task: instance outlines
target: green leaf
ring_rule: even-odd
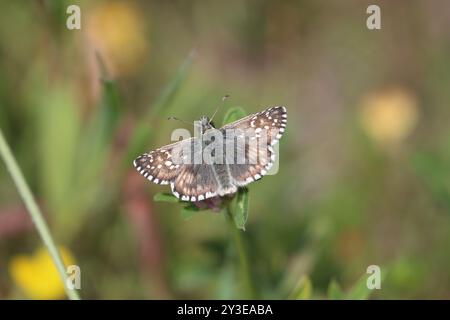
[[[193,215],[199,211],[199,210],[195,205],[191,204],[189,204],[181,209],[181,215],[183,219],[187,220],[191,218],[192,218]]]
[[[342,300],[344,297],[344,293],[341,288],[339,284],[334,280],[332,280],[329,285],[328,290],[328,298],[334,300]]]
[[[232,214],[234,222],[237,228],[242,230],[245,231],[245,225],[247,221],[248,217],[248,189],[246,188],[240,188],[238,191],[236,198],[236,202],[232,211]]]
[[[307,300],[311,298],[312,292],[312,284],[308,276],[302,276],[297,283],[296,287],[290,295],[289,299],[302,300]]]
[[[240,119],[246,116],[246,112],[242,108],[238,107],[233,107],[229,109],[224,117],[223,124],[224,125],[229,123]]]
[[[179,202],[178,198],[176,198],[173,194],[169,193],[158,193],[154,195],[153,200],[156,202],[164,202],[175,203]]]

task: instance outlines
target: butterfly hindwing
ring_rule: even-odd
[[[215,177],[212,165],[202,164],[184,164],[180,169],[176,178],[171,184],[172,193],[178,198],[183,201],[201,201],[216,196],[219,185]]]

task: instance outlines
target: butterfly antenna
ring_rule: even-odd
[[[222,103],[218,106],[210,119],[209,123],[211,123],[213,119],[217,113],[220,108],[224,105],[224,101],[228,99],[230,97],[228,94],[222,97]]]
[[[183,120],[176,117],[171,116],[167,118],[169,119],[167,120],[176,120],[181,122],[185,124],[192,125],[193,123],[186,121]]]

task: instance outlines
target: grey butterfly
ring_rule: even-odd
[[[270,169],[273,165],[275,160],[275,153],[273,147],[283,135],[287,122],[287,112],[285,107],[277,106],[250,115],[217,129],[208,117],[202,117],[200,121],[201,129],[200,136],[182,140],[141,155],[134,160],[134,165],[137,171],[147,179],[161,185],[170,184],[172,193],[181,200],[195,202],[218,196],[222,196],[235,193],[237,189],[262,178]],[[223,137],[221,143],[227,151],[229,146],[234,153],[226,152],[213,162],[196,162],[191,160],[199,155],[201,159],[201,153],[208,145],[207,138],[215,132],[219,132]],[[229,134],[230,131],[239,131],[251,132],[244,136],[244,143],[236,143],[236,137]],[[243,155],[244,161],[236,161],[236,154]],[[174,158],[181,158],[189,161],[179,162]],[[257,144],[251,143],[258,140]]]

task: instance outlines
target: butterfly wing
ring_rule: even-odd
[[[151,181],[158,184],[170,184],[173,194],[178,198],[184,201],[199,201],[216,196],[218,191],[221,188],[212,164],[198,163],[193,160],[201,149],[194,147],[200,139],[190,138],[168,145],[140,156],[134,161],[134,165],[138,172]],[[229,129],[236,130],[254,129],[254,133],[251,139],[261,140],[264,133],[266,138],[261,149],[261,143],[252,143],[248,141],[238,146],[233,150],[245,153],[245,160],[243,164],[235,162],[228,164],[228,171],[235,186],[243,186],[264,176],[275,162],[275,154],[272,146],[278,142],[285,130],[287,119],[286,107],[272,107],[262,111],[248,116],[227,125],[220,129],[223,132]],[[180,162],[179,158],[184,159],[191,156],[190,162]],[[225,136],[225,146],[232,141]],[[191,150],[188,156],[186,150]]]
[[[212,165],[202,164],[186,164],[181,167],[175,180],[171,184],[172,193],[178,198],[183,201],[201,201],[216,196],[219,185],[215,177],[213,170]]]
[[[236,161],[228,165],[229,171],[233,184],[237,186],[244,186],[254,181],[261,179],[271,168],[275,161],[276,157],[273,147],[267,144],[264,149],[259,145],[251,143],[245,143],[245,150],[241,150],[245,153],[245,164],[238,164]],[[237,152],[241,152],[238,150],[242,147],[238,144],[236,148]]]
[[[285,130],[287,122],[287,112],[285,107],[281,106],[274,106],[260,112],[249,115],[245,117],[234,122],[228,124],[222,127],[221,130],[232,129],[236,130],[237,129],[241,130],[254,129],[256,133],[258,133],[263,130],[268,130],[267,140],[269,145],[275,145],[279,140],[282,136]]]
[[[138,172],[151,181],[157,184],[170,184],[173,194],[182,201],[199,201],[216,196],[216,191],[219,187],[213,171],[212,166],[202,163],[198,164],[193,160],[201,156],[202,149],[197,144],[201,141],[196,138],[190,138],[160,148],[140,156],[134,161],[134,165]]]
[[[186,148],[190,148],[191,145],[195,143],[195,138],[190,138],[168,145],[162,147],[144,154],[138,157],[134,161],[134,166],[138,172],[150,181],[160,185],[168,184],[176,178],[182,165],[181,161],[175,161],[183,156],[183,152]]]
[[[225,139],[225,144],[234,143],[235,154],[241,154],[245,155],[245,163],[240,162],[235,158],[229,165],[229,172],[234,184],[238,186],[244,186],[254,181],[262,178],[270,170],[274,163],[276,155],[272,146],[277,143],[285,131],[287,120],[287,113],[285,107],[272,107],[262,111],[248,116],[227,125],[220,130],[228,130],[228,129],[245,131],[249,129],[253,130],[253,133],[249,140],[245,139],[244,143],[239,143],[235,140]]]

